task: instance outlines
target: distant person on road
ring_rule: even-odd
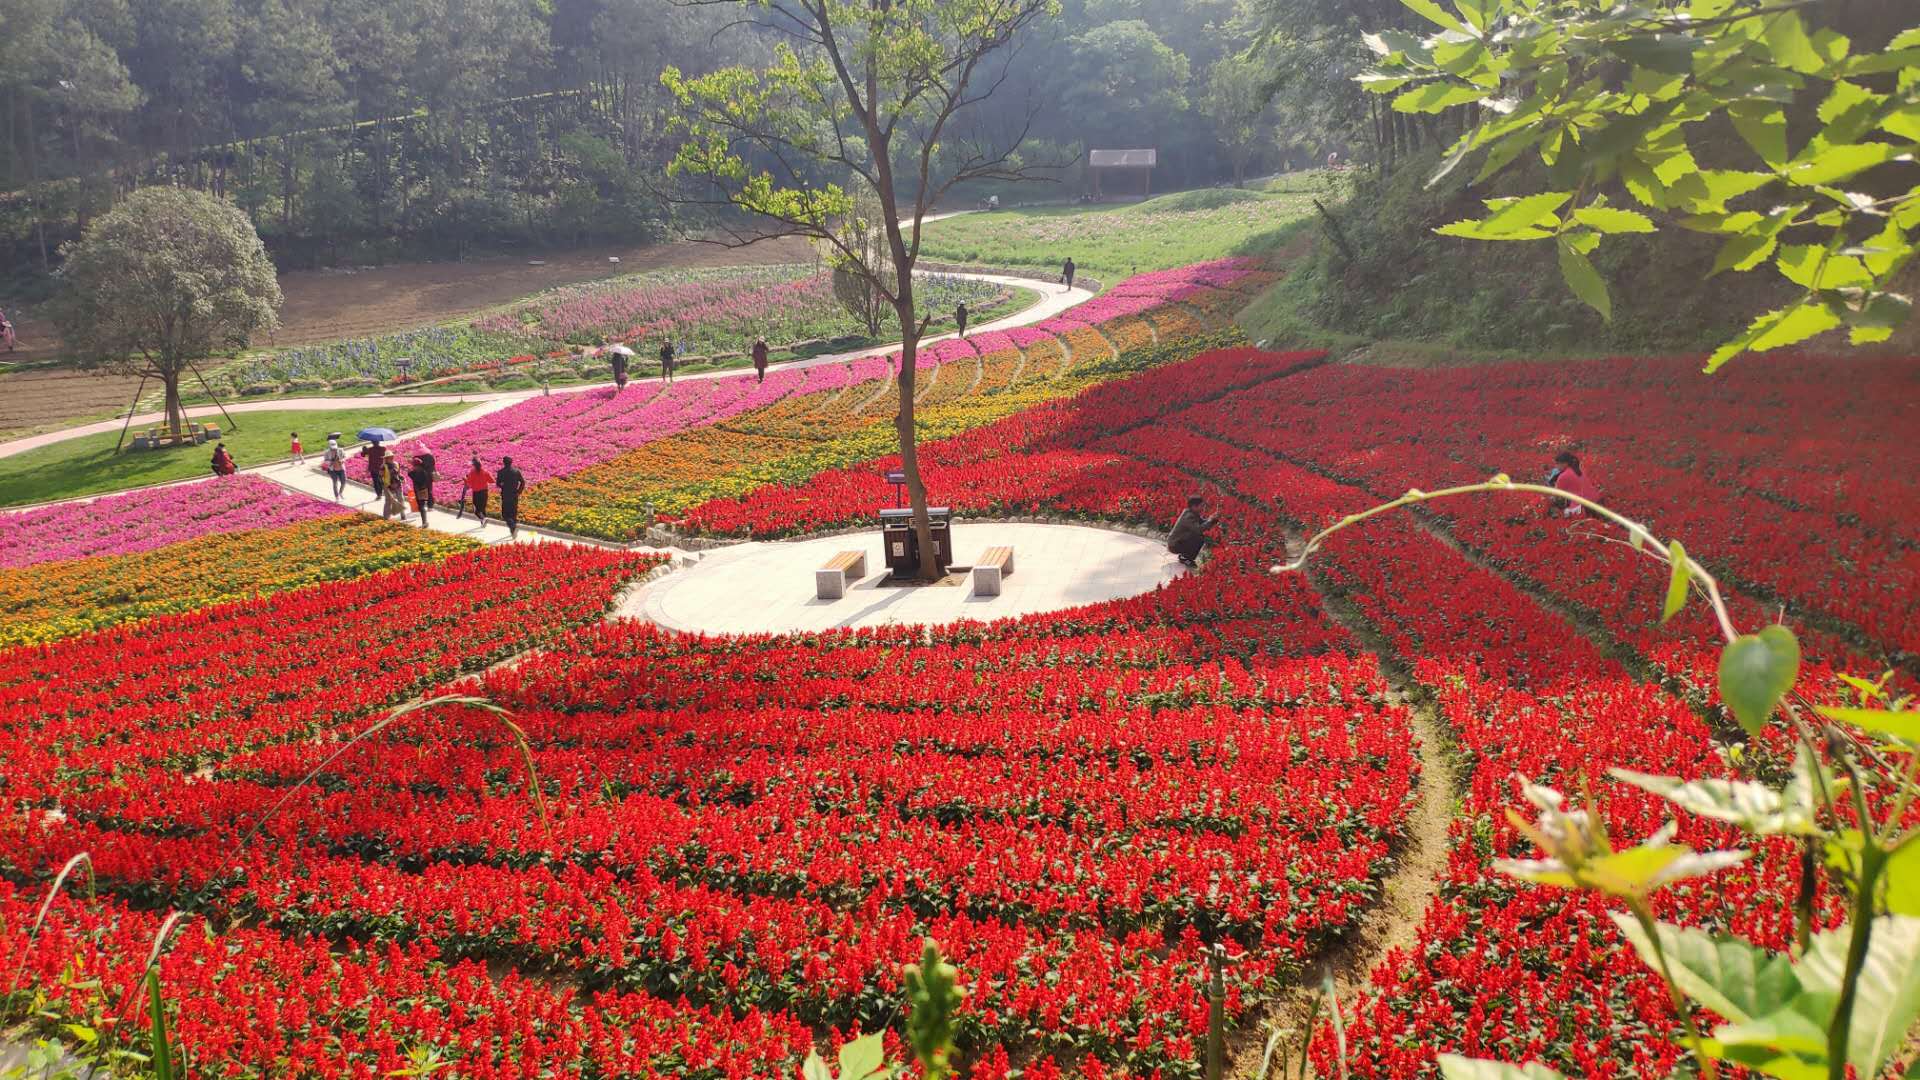
[[[322,458],[323,469],[328,475],[332,483],[333,496],[337,501],[341,499],[346,485],[346,458],[336,439],[330,437]]]
[[[1067,291],[1072,290],[1074,277],[1077,269],[1073,260],[1069,255],[1065,261],[1062,272],[1062,280]]]
[[[964,300],[957,305],[955,312],[955,318],[957,326],[957,337],[965,338],[969,313]]]
[[[382,514],[385,519],[404,518],[405,512],[403,480],[396,461],[390,456],[383,456],[379,490],[383,493]]]
[[[500,516],[509,529],[511,539],[517,538],[518,500],[525,486],[525,481],[520,471],[513,466],[511,457],[503,457],[501,467],[496,474],[495,481],[500,493]]]
[[[1599,502],[1599,489],[1584,472],[1579,458],[1571,452],[1564,451],[1555,456],[1555,465],[1547,475],[1547,483],[1554,488],[1591,501]],[[1578,504],[1563,500],[1554,500],[1554,506],[1562,516],[1570,517],[1583,516],[1586,510]]]
[[[466,477],[465,484],[466,495],[471,498],[479,522],[484,528],[487,513],[488,493],[492,479],[482,466],[477,455],[472,458],[470,470]],[[463,499],[462,508],[463,513],[465,500]]]
[[[413,488],[413,499],[414,507],[420,515],[422,528],[428,525],[428,511],[431,507],[433,472],[424,455],[416,455],[412,460],[409,475]]]
[[[290,456],[294,464],[304,464],[304,455],[300,437],[297,432],[292,432],[291,437]]]
[[[623,388],[626,384],[628,376],[628,357],[623,348],[616,347],[611,354],[611,366],[616,392]]]
[[[387,450],[377,439],[362,448],[359,456],[366,460],[372,489],[376,497],[382,496],[386,488],[386,476]]]
[[[1180,562],[1190,568],[1197,567],[1197,559],[1202,550],[1215,541],[1207,534],[1217,523],[1219,517],[1205,517],[1205,498],[1195,494],[1189,498],[1186,508],[1176,518],[1168,538],[1167,549],[1178,556]]]
[[[769,361],[769,347],[763,336],[756,339],[751,350],[752,363],[759,382],[763,384]]]
[[[664,382],[672,383],[673,379],[673,371],[675,362],[673,345],[670,339],[664,339],[660,346],[658,354],[661,366],[661,377]]]
[[[10,353],[16,350],[16,334],[14,326],[9,320],[3,310],[0,310],[0,344],[4,344]]]
[[[219,476],[230,476],[236,472],[236,464],[222,442],[216,445],[211,461],[211,468],[214,475]]]

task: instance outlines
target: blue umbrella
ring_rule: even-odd
[[[397,434],[393,429],[385,427],[368,427],[360,430],[356,435],[360,440],[371,442],[391,442],[397,440]]]

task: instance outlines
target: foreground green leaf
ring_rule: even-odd
[[[1875,918],[1867,956],[1859,975],[1849,1031],[1847,1061],[1860,1077],[1876,1077],[1900,1050],[1915,1019],[1920,1016],[1920,919],[1892,915]],[[1817,935],[1795,971],[1809,991],[1839,996],[1851,927],[1843,927]]]
[[[1801,655],[1797,640],[1787,627],[1772,624],[1756,634],[1740,636],[1723,649],[1718,671],[1720,696],[1741,726],[1752,735],[1758,733],[1797,678]]]

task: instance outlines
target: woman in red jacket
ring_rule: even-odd
[[[1572,453],[1564,451],[1556,455],[1554,468],[1548,475],[1549,484],[1559,490],[1595,502],[1601,501],[1598,488],[1584,472],[1579,458]],[[1586,511],[1578,504],[1556,499],[1554,504],[1565,517],[1582,516]]]
[[[488,493],[492,478],[482,467],[477,455],[472,457],[470,471],[467,475],[465,485],[475,508],[478,519],[483,527],[486,522]]]

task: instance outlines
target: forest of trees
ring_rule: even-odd
[[[186,185],[229,197],[248,214],[283,267],[404,257],[458,257],[476,246],[496,249],[650,239],[670,220],[657,185],[663,161],[660,71],[670,63],[693,76],[725,63],[753,62],[777,40],[765,27],[735,25],[737,11],[665,0],[0,0],[0,277],[40,274],[57,261],[59,245],[134,188],[154,183]],[[1066,161],[1091,146],[1159,148],[1158,189],[1202,185],[1310,159],[1356,135],[1366,106],[1335,59],[1358,47],[1342,27],[1338,49],[1313,40],[1281,0],[1067,0],[1060,14],[1025,33],[1013,72],[982,108],[1021,118],[1037,103],[1033,154]],[[1081,180],[1071,169],[1059,177],[1063,190],[1033,190],[1025,198],[1068,197]]]

